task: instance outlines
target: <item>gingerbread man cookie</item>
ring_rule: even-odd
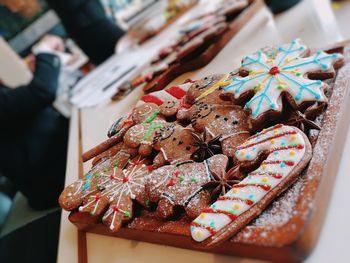
[[[159,129],[154,137],[153,142],[153,148],[157,151],[159,151],[153,162],[154,167],[159,167],[170,163],[170,164],[187,160],[190,160],[192,155],[199,147],[194,146],[195,142],[195,139],[192,134],[194,130],[190,128],[185,128],[175,123],[167,123],[163,128]]]
[[[203,210],[200,216],[195,219],[191,225],[191,233],[192,237],[195,241],[200,242],[206,247],[216,246],[229,238],[261,213],[261,212],[275,197],[279,195],[292,184],[307,165],[312,155],[312,149],[310,143],[304,133],[297,128],[280,124],[262,131],[251,137],[238,147],[235,156],[236,163],[247,168],[260,166],[246,176],[242,181],[237,184],[233,185],[231,190],[221,197],[209,207]],[[267,154],[265,161],[260,159]]]
[[[151,103],[147,103],[142,105],[135,108],[133,112],[133,117],[134,123],[139,123],[129,128],[129,129],[124,136],[124,142],[126,146],[133,148],[139,148],[139,153],[143,156],[147,156],[151,154],[152,150],[153,137],[158,129],[163,128],[167,124],[166,122],[160,113],[160,108],[155,104]]]
[[[199,164],[192,161],[188,161],[174,165],[170,165],[164,166],[155,170],[147,176],[145,187],[146,192],[151,202],[158,202],[157,213],[160,218],[169,218],[175,214],[174,207],[179,206],[183,207],[190,218],[194,218],[200,213],[201,209],[205,207],[209,204],[210,196],[210,191],[202,189],[202,185],[214,179],[213,178],[210,171],[218,172],[228,164],[228,158],[224,155],[216,155]]]
[[[283,96],[285,96],[288,102],[294,109],[301,110],[315,102],[326,102],[327,100],[324,91],[327,85],[320,80],[334,76],[334,68],[337,68],[344,63],[344,57],[340,54],[329,54],[319,51],[309,56],[309,50],[298,38],[290,43],[282,45],[277,48],[266,48],[244,58],[241,65],[240,76],[232,78],[230,84],[223,88],[224,93],[223,98],[230,99],[237,103],[241,101],[246,102],[245,107],[249,109],[251,113],[251,121],[254,127],[259,127],[263,122],[269,118],[280,115],[283,109]]]
[[[229,74],[218,74],[210,75],[194,82],[189,88],[185,97],[185,101],[192,106],[189,108],[183,108],[179,110],[176,116],[178,121],[184,122],[190,119],[191,114],[198,110],[197,107],[198,103],[201,102],[211,104],[218,104],[231,105],[232,103],[227,101],[223,101],[220,97],[222,95],[222,91],[223,87],[227,85],[230,77],[234,76],[234,72]]]
[[[196,111],[191,113],[191,123],[193,128],[198,132],[202,132],[206,131],[213,138],[219,136],[221,136],[220,140],[223,153],[229,156],[233,156],[236,147],[244,141],[250,136],[247,121],[248,114],[239,106],[233,105],[215,105],[199,102],[196,106]]]

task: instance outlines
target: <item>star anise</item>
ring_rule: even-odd
[[[236,167],[231,168],[227,173],[223,167],[223,171],[219,174],[211,170],[210,171],[212,176],[214,180],[207,183],[203,185],[202,186],[203,189],[213,189],[211,193],[211,202],[214,202],[220,195],[224,195],[227,191],[231,189],[233,185],[239,183],[244,177],[243,173],[240,171],[240,167],[238,166],[234,166]]]
[[[215,137],[209,140],[208,141],[208,137],[206,129],[205,129],[202,136],[199,135],[193,132],[192,133],[193,139],[194,137],[195,142],[191,144],[193,146],[199,148],[190,156],[196,161],[201,162],[207,159],[216,154],[222,153],[221,152],[221,145],[220,141],[221,135]]]
[[[294,111],[296,112],[292,112],[288,120],[288,125],[291,125],[297,127],[303,131],[305,134],[308,130],[313,129],[319,130],[321,129],[319,125],[317,125],[314,121],[310,120],[307,116],[299,111]]]

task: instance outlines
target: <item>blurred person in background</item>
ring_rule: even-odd
[[[107,17],[100,1],[98,0],[46,0],[50,6],[59,16],[68,34],[79,46],[90,59],[93,63],[98,64],[110,57],[114,53],[117,42],[123,35],[124,31],[119,27],[112,20]]]
[[[58,87],[58,79],[60,68],[60,59],[49,50],[64,52],[64,43],[60,38],[53,36],[47,36],[40,41],[36,49],[36,64],[33,79],[29,85],[13,89],[0,85],[0,120],[4,126],[1,130],[0,147],[2,151],[0,155],[0,173],[9,178],[15,185],[28,199],[29,203],[33,208],[42,209],[56,205],[58,196],[63,187],[66,160],[68,125],[68,121],[53,109],[51,105],[55,98],[56,91]],[[107,17],[99,0],[47,0],[48,4],[56,11],[68,33],[88,56],[93,63],[98,64],[104,61],[114,53],[116,44],[119,39],[124,33],[118,26]],[[41,7],[37,5],[35,0],[25,1],[20,0],[14,1],[0,0],[0,4],[4,5],[15,12],[28,16]]]
[[[14,184],[28,199],[30,206],[36,209],[45,209],[57,205],[57,198],[63,187],[65,172],[68,130],[68,120],[55,111],[51,105],[55,99],[61,63],[60,58],[55,55],[55,51],[63,51],[64,47],[62,39],[58,37],[47,35],[36,45],[35,55],[33,78],[28,85],[15,88],[10,88],[0,84],[0,121],[1,125],[0,134],[0,173],[10,179]]]

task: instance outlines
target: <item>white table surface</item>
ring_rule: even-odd
[[[284,42],[299,37],[307,44],[313,47],[321,47],[350,37],[350,5],[349,1],[341,5],[337,4],[334,9],[335,16],[328,0],[305,0],[286,12],[276,16],[274,20],[266,8],[261,10],[228,44],[209,65],[202,69],[183,75],[173,82],[174,83],[190,77],[194,79],[216,72],[227,72],[238,66],[242,56],[265,45]],[[133,241],[87,233],[87,253],[89,262],[121,262],[125,263],[148,262],[156,263],[189,262],[249,262],[253,263],[262,261],[218,255],[165,246]],[[306,262],[349,262],[347,251],[350,241],[350,229],[347,224],[350,220],[350,211],[347,205],[348,196],[347,187],[350,183],[350,176],[346,173],[350,168],[350,164],[347,160],[350,155],[350,132],[349,130],[343,154],[328,211],[318,243]],[[112,121],[128,112],[131,106],[137,99],[141,91],[136,89],[125,99],[117,103],[104,105],[97,108],[83,110],[81,115],[82,139],[84,151],[94,146],[99,142],[105,139],[105,134]],[[57,262],[77,262],[77,229],[67,220],[68,212],[62,212],[58,255]],[[78,155],[78,112],[74,111],[71,120],[69,147],[66,181],[67,185],[77,179]],[[89,162],[84,165],[85,171],[90,167]]]

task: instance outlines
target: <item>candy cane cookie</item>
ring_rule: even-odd
[[[255,170],[249,173],[240,183],[233,185],[232,189],[223,196],[219,197],[216,202],[209,207],[203,210],[201,214],[191,223],[191,235],[194,240],[201,243],[204,247],[212,247],[217,245],[228,239],[262,212],[262,211],[275,197],[279,195],[294,182],[308,163],[312,155],[312,149],[310,143],[304,133],[295,127],[278,124],[252,136],[237,148],[234,158],[237,164],[246,167],[256,167],[260,162],[260,166]],[[262,157],[267,155],[267,158],[261,162]]]

